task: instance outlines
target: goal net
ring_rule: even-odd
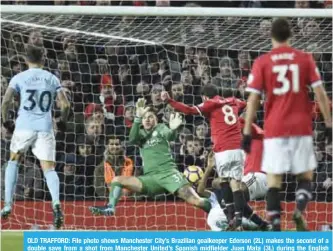
[[[287,16],[293,28],[292,46],[313,53],[328,93],[332,98],[332,19],[329,12],[322,10],[214,9],[200,8],[157,8],[89,7],[71,6],[61,10],[54,6],[2,6],[1,29],[1,98],[11,78],[26,67],[24,58],[26,43],[43,43],[46,54],[45,68],[58,76],[69,97],[72,108],[67,132],[59,132],[55,126],[57,145],[57,170],[61,183],[61,197],[66,229],[133,230],[207,230],[206,214],[168,194],[163,194],[154,198],[132,194],[121,197],[115,217],[92,216],[87,207],[94,205],[105,205],[108,197],[108,190],[105,184],[105,172],[108,161],[115,162],[109,178],[123,173],[125,163],[115,156],[126,156],[133,165],[133,175],[141,175],[142,163],[137,148],[127,141],[133,119],[134,103],[139,97],[145,97],[157,112],[160,123],[166,122],[172,109],[161,102],[159,94],[162,90],[168,90],[174,98],[192,105],[200,102],[200,87],[210,82],[222,88],[233,88],[236,96],[245,100],[244,88],[253,60],[261,54],[270,50],[271,46],[269,31],[274,16]],[[21,160],[13,213],[10,219],[1,223],[1,229],[48,229],[52,223],[50,196],[37,160],[28,151]],[[332,150],[324,145],[322,117],[314,100],[314,131],[316,152],[319,164],[314,181],[314,198],[307,210],[307,219],[311,229],[317,230],[332,222]],[[180,171],[190,165],[204,166],[205,152],[210,150],[209,127],[203,117],[195,116],[185,116],[186,121],[178,139],[171,145]],[[286,175],[282,191],[285,228],[292,229],[291,216],[296,182],[291,176]],[[4,192],[4,172],[9,153],[11,135],[2,127],[1,134],[1,196]],[[264,217],[265,204],[264,200],[250,202],[255,210]],[[18,102],[14,101],[12,106],[11,117],[15,119]],[[262,108],[257,117],[258,125],[263,125]],[[59,112],[55,109],[55,122]]]

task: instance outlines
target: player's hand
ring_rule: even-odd
[[[3,125],[6,129],[8,132],[12,134],[14,132],[15,126],[14,122],[10,120],[9,121],[5,121],[3,124]]]
[[[332,143],[332,127],[326,127],[325,130],[325,134],[326,144],[328,144],[328,145]]]
[[[136,116],[140,118],[141,118],[147,113],[150,108],[149,107],[145,107],[146,104],[146,100],[143,98],[139,98],[137,102],[136,103]]]
[[[61,120],[56,123],[57,127],[58,130],[64,132],[66,131],[67,125],[66,127],[66,122],[65,122]]]
[[[251,135],[245,135],[244,133],[241,145],[241,147],[246,153],[250,153],[251,149],[251,145],[252,139]]]
[[[213,168],[215,165],[214,152],[212,151],[208,154],[207,163],[207,168]]]
[[[166,100],[170,99],[169,93],[166,91],[162,91],[161,93],[161,97],[162,101],[168,101]]]
[[[173,113],[170,115],[169,126],[171,130],[176,130],[183,122],[182,116],[178,113]]]

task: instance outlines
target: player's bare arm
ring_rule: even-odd
[[[61,121],[65,122],[67,121],[70,109],[70,104],[64,91],[62,90],[60,90],[57,94],[57,100],[59,101],[61,108],[60,106],[61,112]]]
[[[243,131],[244,136],[242,144],[242,148],[248,153],[250,152],[251,142],[251,138],[252,124],[256,115],[257,110],[260,102],[260,95],[256,93],[250,93],[249,98],[248,96],[247,108],[245,116],[245,123]]]
[[[13,88],[9,87],[8,87],[3,98],[2,106],[1,109],[2,117],[2,121],[6,129],[7,129],[12,132],[13,132],[14,128],[14,124],[9,122],[9,116],[8,118],[10,105],[11,104],[16,94],[16,92]]]
[[[330,109],[329,100],[323,85],[320,85],[313,88],[313,90],[314,92],[319,105],[320,110],[324,118],[326,129],[325,135],[327,139],[327,143],[330,144],[332,141],[332,118]]]
[[[208,178],[209,178],[212,171],[215,165],[214,154],[213,152],[210,152],[208,156],[207,162],[207,166],[206,166],[203,178],[200,180],[199,181],[197,189],[198,194],[201,196],[208,198],[210,197],[211,193],[210,191],[206,190],[206,186]]]

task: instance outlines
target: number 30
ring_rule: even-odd
[[[277,77],[277,81],[283,84],[282,85],[282,86],[278,88],[274,88],[273,90],[273,94],[278,95],[282,95],[288,92],[291,88],[289,79],[287,78],[286,77],[288,70],[291,71],[292,75],[292,91],[296,93],[299,92],[299,66],[296,64],[293,64],[289,65],[277,65],[273,66],[272,70],[273,72],[278,74]]]

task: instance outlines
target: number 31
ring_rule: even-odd
[[[278,95],[282,95],[286,93],[290,90],[292,84],[292,91],[295,93],[299,92],[299,66],[296,64],[292,64],[290,65],[277,65],[273,66],[272,70],[273,72],[278,74],[277,77],[277,81],[283,84],[282,85],[282,86],[278,88],[274,88],[273,90],[273,94]],[[288,70],[292,72],[292,76],[291,85],[289,79],[286,77]]]

